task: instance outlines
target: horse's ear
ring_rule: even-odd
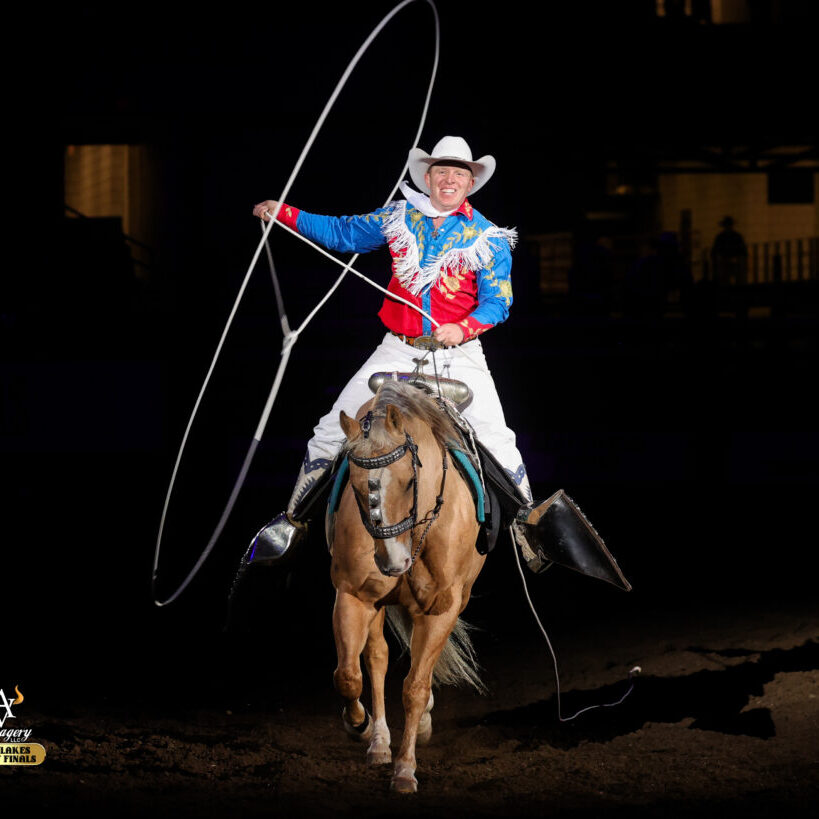
[[[395,405],[388,404],[386,408],[385,429],[391,433],[402,434],[404,430],[403,423],[403,418],[399,409]]]
[[[360,425],[355,420],[351,418],[342,410],[339,417],[341,426],[348,440],[351,440],[360,433]]]

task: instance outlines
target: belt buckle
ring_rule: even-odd
[[[417,337],[412,343],[412,346],[422,349],[433,351],[443,348],[444,345],[439,342],[434,336],[427,335]]]

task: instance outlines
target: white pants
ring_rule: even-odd
[[[439,376],[464,381],[473,392],[473,399],[462,414],[473,427],[479,440],[510,474],[526,499],[531,501],[531,491],[521,455],[516,446],[515,433],[507,427],[502,407],[479,340],[475,339],[460,346],[436,351],[435,360]],[[314,436],[309,441],[300,481],[310,472],[335,458],[345,439],[339,420],[340,410],[354,417],[362,405],[374,396],[368,385],[368,378],[375,372],[413,372],[416,367],[415,359],[423,358],[426,351],[407,345],[391,333],[387,333],[379,346],[344,388],[329,413],[322,417],[314,429]],[[434,376],[432,354],[428,354],[423,372],[430,377]]]

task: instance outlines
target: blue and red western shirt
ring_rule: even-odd
[[[512,301],[511,275],[511,251],[517,240],[516,231],[495,226],[465,200],[458,210],[446,217],[438,229],[434,229],[433,220],[402,199],[365,215],[334,217],[309,213],[283,203],[277,219],[299,233],[334,251],[356,253],[369,252],[387,244],[392,256],[392,275],[387,290],[418,306],[440,323],[454,323],[462,329],[465,340],[474,338],[507,318]],[[430,320],[402,302],[386,296],[378,315],[388,330],[408,336],[430,335],[434,328]]]

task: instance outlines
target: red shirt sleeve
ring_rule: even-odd
[[[476,320],[471,316],[469,316],[457,323],[464,333],[464,341],[473,339],[494,326],[493,324],[485,324]]]
[[[282,203],[277,218],[278,221],[290,228],[297,231],[297,222],[300,211],[298,208]]]

